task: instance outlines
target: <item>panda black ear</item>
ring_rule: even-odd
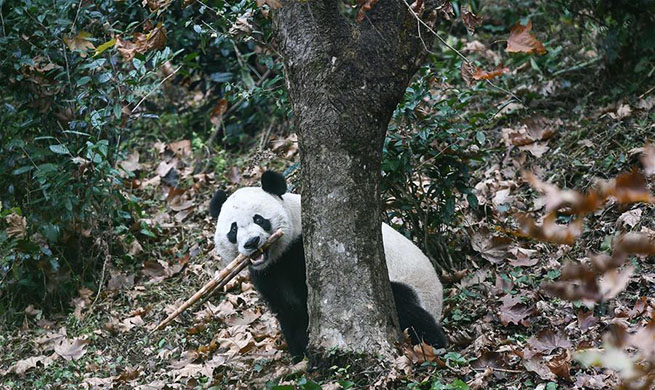
[[[282,196],[287,190],[287,185],[284,176],[276,172],[270,170],[263,173],[261,180],[263,190],[267,192],[278,196]]]
[[[211,200],[210,199],[209,210],[210,214],[213,218],[217,218],[219,216],[223,203],[227,200],[227,195],[223,190],[218,190],[213,196]]]

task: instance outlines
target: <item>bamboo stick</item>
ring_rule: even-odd
[[[253,256],[258,255],[267,249],[284,234],[282,230],[278,230],[270,236],[264,245],[254,252],[249,256],[240,254],[231,262],[191,297],[181,305],[171,314],[154,328],[152,332],[162,329],[174,319],[197,301],[207,293],[224,286],[242,270],[249,265]]]

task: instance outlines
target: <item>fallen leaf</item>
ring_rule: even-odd
[[[483,231],[476,231],[471,237],[471,247],[485,259],[494,264],[502,264],[506,258],[508,253],[509,245],[511,243],[511,239],[506,237],[496,236],[491,235],[489,232]]]
[[[629,266],[622,270],[613,269],[606,272],[598,281],[599,289],[602,299],[606,301],[613,298],[625,289],[629,282],[634,272],[634,267]]]
[[[593,316],[593,311],[585,311],[579,310],[577,314],[578,326],[583,334],[589,329],[599,323],[599,319]]]
[[[535,313],[535,309],[529,307],[521,301],[520,297],[512,296],[508,294],[501,298],[502,303],[499,313],[499,318],[504,327],[512,323],[519,325],[528,326],[529,322],[525,320],[530,316]]]
[[[574,219],[567,225],[561,225],[556,223],[556,214],[551,212],[544,217],[542,224],[538,224],[530,217],[526,215],[518,215],[517,217],[520,227],[519,235],[533,238],[537,240],[554,243],[569,245],[573,244],[578,237],[582,234],[584,226],[581,218]]]
[[[561,332],[555,333],[550,329],[546,329],[541,331],[535,336],[531,338],[527,341],[528,350],[524,352],[524,357],[529,359],[538,354],[543,355],[547,355],[559,348],[567,349],[573,346],[566,336],[566,335]]]
[[[53,359],[47,356],[42,355],[38,356],[32,357],[25,359],[19,360],[11,366],[5,371],[0,371],[0,376],[3,376],[12,373],[22,377],[27,371],[37,367],[41,367],[45,368],[53,363]]]
[[[569,349],[563,349],[559,354],[553,357],[548,361],[547,365],[551,372],[560,378],[570,381],[571,379],[570,373],[571,365],[571,354]]]
[[[186,157],[192,154],[192,149],[191,140],[182,140],[174,142],[168,144],[168,148],[178,157]]]
[[[55,345],[54,350],[56,354],[69,361],[73,360],[77,360],[83,356],[86,352],[86,344],[88,344],[88,340],[83,339],[79,338],[76,338],[72,340],[66,339],[62,339],[59,343]]]
[[[120,162],[119,164],[124,171],[131,172],[137,171],[141,169],[142,169],[141,165],[139,162],[139,155],[138,151],[134,151],[134,152],[129,155],[128,155],[127,159]]]
[[[508,38],[506,52],[523,53],[531,54],[534,53],[541,55],[546,54],[546,50],[541,42],[537,40],[536,36],[531,32],[532,26],[532,22],[528,21],[524,27],[519,21],[514,25],[510,31],[510,34]]]
[[[632,228],[640,222],[641,217],[642,213],[642,209],[638,208],[631,210],[627,211],[620,215],[616,222],[617,227],[623,226],[627,227]]]

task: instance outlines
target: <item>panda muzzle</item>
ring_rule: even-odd
[[[260,248],[254,252],[250,255],[251,261],[252,266],[257,266],[262,264],[267,260],[268,256],[268,250],[264,251]]]

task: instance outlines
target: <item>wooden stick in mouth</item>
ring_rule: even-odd
[[[248,256],[240,254],[190,298],[181,305],[171,314],[154,328],[152,332],[162,329],[188,308],[196,302],[202,297],[208,293],[224,286],[242,270],[249,265],[253,257],[255,258],[266,250],[284,234],[281,229],[273,233],[261,247]]]

